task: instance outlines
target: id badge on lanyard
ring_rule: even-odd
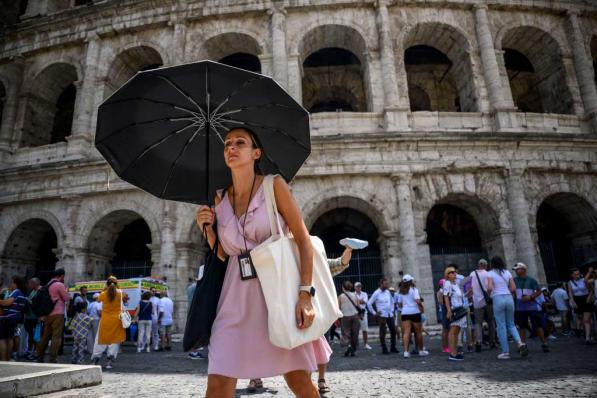
[[[238,260],[240,271],[241,279],[242,281],[253,279],[257,277],[256,271],[254,266],[249,252],[246,252],[238,256]]]

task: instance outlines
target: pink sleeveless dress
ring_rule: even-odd
[[[246,216],[245,235],[248,249],[250,250],[271,236],[270,226],[266,207],[263,187],[261,185],[253,198],[246,213],[238,219],[234,213],[227,194],[218,192],[222,200],[215,208],[220,243],[225,251],[230,256],[210,340],[208,374],[213,374],[242,379],[263,378],[281,375],[294,370],[316,371],[318,364],[328,363],[332,351],[324,337],[291,350],[282,349],[271,344],[268,335],[268,326],[267,309],[258,278],[241,281],[237,256],[245,250],[242,234],[243,220]],[[287,294],[299,294],[298,291]],[[284,229],[286,224],[281,219]]]

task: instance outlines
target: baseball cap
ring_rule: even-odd
[[[406,282],[413,281],[414,279],[410,274],[406,274],[402,279],[402,281]]]
[[[94,293],[93,295],[93,299],[97,299],[98,298],[100,294],[98,293]]]
[[[524,263],[520,262],[519,262],[513,267],[513,271],[514,270],[522,269],[527,270],[528,268]]]

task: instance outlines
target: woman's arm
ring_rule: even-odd
[[[493,279],[490,277],[488,277],[487,280],[487,289],[486,289],[488,294],[492,294],[490,293],[492,292],[494,287],[493,284]]]
[[[515,294],[516,292],[516,286],[514,281],[513,278],[510,278],[508,282],[509,289],[512,294]]]
[[[205,226],[205,233],[209,247],[212,249],[215,245],[217,237],[216,233],[213,228],[213,225],[215,221],[215,209],[207,206],[201,206],[197,209],[196,216],[196,222],[203,234],[203,230]],[[226,261],[228,257],[221,245],[218,245],[218,251],[217,255],[222,261]],[[222,199],[217,194],[214,199],[215,206],[219,205]]]
[[[280,177],[274,178],[274,194],[278,211],[284,219],[290,230],[298,247],[300,258],[300,283],[304,286],[312,285],[313,253],[313,249],[308,231],[306,227],[297,204],[291,193],[287,183]],[[300,329],[311,327],[315,314],[311,301],[311,296],[305,292],[298,293],[298,285],[296,294],[299,294],[299,300],[297,304],[296,313],[297,324]],[[292,291],[288,294],[295,294]]]

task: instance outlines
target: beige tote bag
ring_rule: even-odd
[[[267,175],[263,182],[266,203],[272,236],[251,251],[251,258],[257,273],[265,299],[268,312],[268,328],[270,341],[274,345],[288,350],[306,343],[319,339],[342,314],[339,308],[334,283],[328,264],[323,243],[318,237],[311,236],[311,241],[313,248],[313,265],[312,284],[317,292],[311,300],[315,311],[315,318],[312,325],[306,329],[299,329],[296,324],[295,310],[298,299],[300,280],[300,257],[297,245],[291,234],[285,235],[280,223],[274,192],[273,182],[275,176]]]

